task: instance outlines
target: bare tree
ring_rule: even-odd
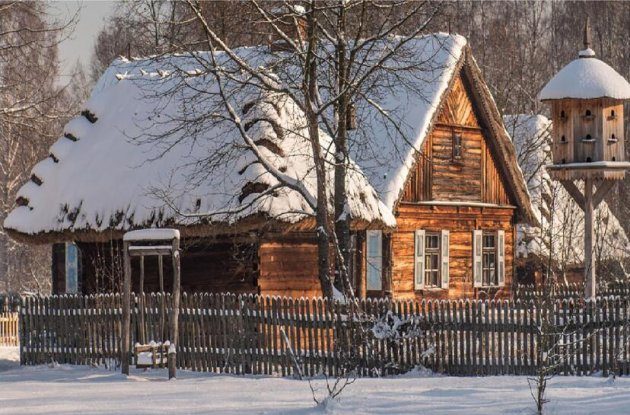
[[[57,74],[57,44],[72,26],[74,19],[67,22],[53,22],[46,12],[46,5],[38,2],[24,2],[0,1],[0,224],[12,207],[19,187],[26,181],[33,163],[42,158],[51,142],[59,133],[62,123],[68,115],[67,107],[61,105],[64,95],[64,88],[55,85]],[[2,289],[6,291],[16,291],[33,290],[47,292],[50,288],[50,252],[48,247],[34,248],[19,244],[9,239],[4,231],[0,229],[0,277],[4,282]]]

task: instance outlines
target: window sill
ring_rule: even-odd
[[[425,287],[423,288],[414,288],[415,293],[416,292],[429,291],[448,291],[449,289],[450,288],[434,287]]]

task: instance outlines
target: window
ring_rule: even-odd
[[[461,159],[463,155],[462,140],[462,136],[458,134],[453,134],[452,139],[452,156],[454,160],[459,160]]]
[[[505,283],[505,234],[504,230],[492,231],[473,230],[473,274],[475,287],[490,287],[503,286]]]
[[[498,285],[498,281],[496,269],[497,268],[496,261],[497,259],[496,238],[494,234],[483,234],[483,257],[482,259],[483,285],[488,286]]]
[[[424,254],[425,258],[424,283],[425,287],[441,287],[440,270],[440,235],[436,233],[426,233],[425,238],[425,252]]]
[[[367,282],[366,287],[368,291],[378,291],[382,289],[382,232],[378,230],[368,230],[367,235],[366,276]]]
[[[431,232],[423,230],[415,230],[414,269],[414,286],[416,290],[427,288],[437,288],[448,289],[449,279],[449,230],[444,230]]]

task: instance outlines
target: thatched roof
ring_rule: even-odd
[[[5,220],[4,226],[13,236],[37,242],[69,240],[104,240],[121,236],[124,231],[145,227],[175,227],[182,230],[182,236],[201,236],[216,233],[258,229],[262,226],[286,229],[312,229],[312,210],[298,192],[285,188],[275,188],[277,180],[258,163],[233,126],[219,117],[195,124],[185,122],[191,117],[222,111],[211,76],[198,74],[199,59],[208,60],[208,52],[193,55],[178,55],[142,60],[118,59],[108,68],[96,85],[82,115],[69,122],[62,137],[51,147],[50,156],[33,167],[32,178],[18,193],[18,205]],[[495,105],[463,38],[456,35],[436,34],[416,38],[409,42],[407,54],[398,64],[423,62],[417,69],[382,76],[374,81],[375,94],[374,103],[357,108],[359,145],[351,149],[351,168],[348,177],[349,205],[347,209],[355,227],[394,227],[397,200],[455,76],[462,69],[475,87],[474,96],[482,113],[480,119],[491,136],[491,145],[509,182],[508,189],[516,203],[521,220],[533,220],[528,194],[514,155],[514,150]],[[303,113],[289,98],[282,96],[261,96],[258,90],[231,86],[242,117],[250,127],[248,131],[268,158],[288,175],[314,192],[316,185]],[[262,48],[242,48],[238,53],[245,59],[258,63],[265,57]],[[331,166],[335,155],[330,139],[322,130],[322,147]],[[217,61],[227,58],[218,52]],[[179,88],[184,82],[193,88]],[[196,212],[212,216],[193,216]]]

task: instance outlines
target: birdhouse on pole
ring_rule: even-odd
[[[584,257],[585,279],[585,296],[592,299],[595,295],[596,284],[595,265],[593,259],[593,211],[617,181],[623,179],[630,165],[625,159],[624,142],[624,125],[623,102],[630,99],[630,84],[610,66],[595,57],[595,53],[591,46],[591,28],[587,18],[584,33],[584,49],[579,51],[578,57],[563,68],[547,83],[540,93],[539,99],[550,104],[553,124],[552,143],[553,164],[546,167],[553,179],[559,181],[582,209],[585,215]]]

